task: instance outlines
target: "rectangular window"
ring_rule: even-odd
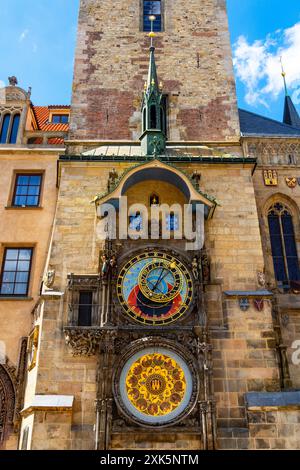
[[[17,174],[16,177],[15,187],[13,201],[13,206],[20,207],[35,207],[39,206],[41,189],[42,175],[40,174]]]
[[[92,318],[93,296],[93,292],[91,291],[80,291],[79,296],[78,320],[78,326],[91,326],[92,322]]]
[[[69,115],[67,114],[57,114],[52,116],[52,123],[58,124],[56,123],[62,123],[67,124],[69,121]]]
[[[147,0],[143,0],[143,31],[148,32],[152,31],[151,30],[151,22],[149,18],[149,16],[154,15],[156,18],[154,22],[153,23],[153,31],[156,32],[161,32],[162,30],[162,8],[161,1],[159,0],[155,0],[151,1]]]
[[[33,249],[31,248],[6,248],[5,251],[1,277],[0,296],[27,296],[29,283],[30,274]]]

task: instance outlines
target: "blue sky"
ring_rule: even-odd
[[[283,91],[279,57],[283,56],[290,93],[300,109],[300,0],[227,0],[231,36],[234,58],[239,106],[246,109],[278,119],[282,119]],[[79,0],[0,0],[0,81],[7,82],[7,77],[13,74],[18,77],[20,86],[26,88],[32,85],[32,99],[35,104],[66,104],[70,102],[78,9]]]

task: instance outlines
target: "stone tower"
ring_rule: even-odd
[[[143,17],[148,14],[147,5],[152,3],[154,12],[160,13],[156,42],[157,54],[157,65],[168,103],[168,139],[172,141],[236,141],[239,137],[239,125],[228,28],[225,0],[192,0],[188,2],[181,0],[164,0],[149,3],[145,6],[143,0],[118,0],[111,9],[111,1],[81,0],[80,5],[78,38],[75,61],[72,107],[71,130],[71,139],[86,140],[137,140],[141,130],[140,107],[140,88],[147,75],[148,63],[148,40],[144,30],[148,28]]]

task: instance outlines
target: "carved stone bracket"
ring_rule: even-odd
[[[102,337],[103,333],[100,329],[96,328],[67,327],[64,328],[65,339],[66,343],[71,350],[73,356],[91,356],[95,355],[100,341]]]

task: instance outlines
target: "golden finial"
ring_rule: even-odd
[[[155,85],[155,81],[154,78],[152,78],[151,83],[152,87],[153,86]]]
[[[145,82],[144,85],[144,89],[146,92],[147,88],[147,82]]]
[[[284,85],[285,91],[286,96],[288,96],[288,93],[286,81],[286,72],[284,70],[282,58],[282,55],[280,58],[281,67],[282,71],[281,75],[282,75],[284,81]]]

